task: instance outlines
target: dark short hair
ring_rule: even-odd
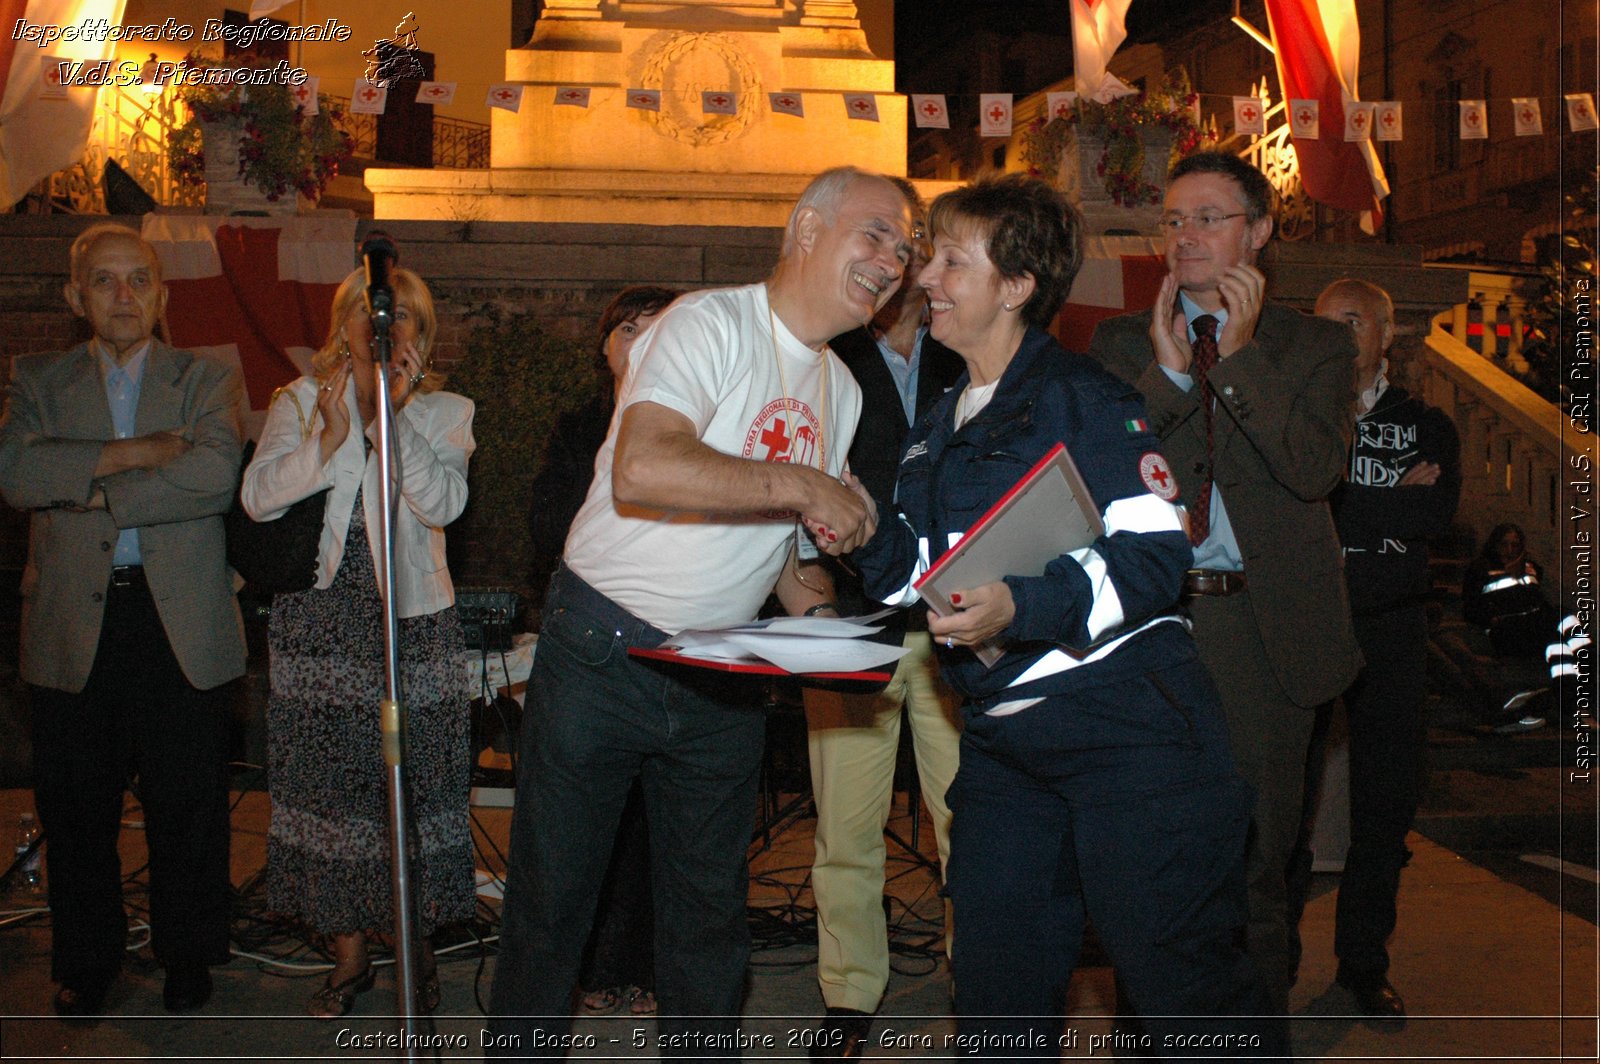
[[[605,347],[610,334],[619,326],[643,316],[655,315],[661,312],[679,296],[679,292],[665,287],[640,285],[627,287],[617,294],[603,311],[600,318],[597,348],[601,363],[605,365]]]
[[[1083,223],[1080,212],[1053,187],[1040,179],[1018,174],[985,179],[940,195],[930,208],[929,232],[948,235],[963,224],[975,225],[985,242],[987,254],[1002,278],[1011,279],[1032,275],[1036,289],[1021,313],[1026,325],[1047,329],[1067,297],[1082,261]]]
[[[1191,174],[1210,173],[1230,178],[1238,185],[1243,203],[1251,222],[1274,215],[1275,192],[1263,173],[1235,154],[1220,151],[1202,151],[1186,156],[1171,168],[1168,178],[1169,186],[1180,178]]]

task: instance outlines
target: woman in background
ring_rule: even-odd
[[[584,501],[593,476],[595,457],[606,437],[633,343],[680,293],[659,286],[632,286],[619,293],[603,311],[599,323],[598,360],[609,372],[610,384],[585,407],[562,416],[552,437],[545,468],[534,481],[530,526],[534,546],[535,586],[541,588],[558,565],[570,524]],[[598,903],[595,925],[585,949],[579,975],[582,1010],[590,1014],[606,1014],[626,1006],[633,1015],[654,1015],[653,906],[650,884],[649,834],[638,781],[631,787]]]
[[[311,1016],[342,1017],[374,980],[367,939],[393,929],[386,770],[380,743],[378,703],[385,696],[383,607],[379,592],[379,456],[374,453],[379,401],[371,326],[363,304],[363,274],[347,276],[334,297],[330,336],[312,360],[312,374],[294,381],[271,406],[254,459],[245,473],[240,500],[252,519],[269,521],[303,498],[329,488],[314,588],[274,597],[269,628],[271,690],[267,718],[271,819],[267,871],[269,905],[329,938],[335,966],[308,1004]],[[473,448],[471,400],[439,389],[443,379],[430,368],[437,324],[430,292],[413,272],[398,268],[391,273],[396,303],[388,397],[394,408],[395,477],[394,560],[400,682],[407,722],[406,763],[416,847],[413,871],[423,952],[418,1002],[430,1012],[440,1000],[437,967],[427,939],[438,926],[467,919],[476,909],[468,811],[470,761],[468,704],[473,693],[461,664],[464,648],[446,557],[443,528],[460,515],[467,501],[467,464]]]

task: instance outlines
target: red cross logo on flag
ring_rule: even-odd
[[[786,108],[793,108],[799,105],[799,101],[790,96],[783,96],[778,98],[777,102],[782,106]]]
[[[1592,93],[1576,93],[1564,95],[1570,131],[1575,132],[1595,129],[1597,124]]]
[[[1233,98],[1234,120],[1235,132],[1241,134],[1265,135],[1266,131],[1263,111],[1257,98],[1247,96]]]
[[[769,103],[773,112],[790,115],[796,117],[804,117],[802,98],[798,95],[786,93],[769,93]]]
[[[351,113],[374,114],[385,114],[388,89],[363,79],[357,79],[352,92],[350,107]]]
[[[912,94],[912,106],[915,123],[918,128],[930,128],[949,129],[949,124],[945,96],[937,94]]]
[[[507,110],[514,113],[519,112],[523,93],[523,86],[519,84],[502,83],[489,86],[484,103],[489,107]]]
[[[62,82],[61,69],[59,65],[55,64],[51,64],[46,69],[44,75],[44,79],[47,84],[55,86],[59,86]]]
[[[712,103],[718,106],[725,106],[729,101],[726,96],[718,95],[711,98]]]
[[[1241,110],[1241,117],[1247,122],[1253,122],[1259,113],[1252,105],[1246,105]]]
[[[980,137],[1010,137],[1012,130],[1012,94],[994,94],[980,94]]]
[[[1315,116],[1310,110],[1302,108],[1297,113],[1297,117],[1302,124],[1309,124]]]
[[[730,93],[723,91],[702,91],[702,112],[709,114],[723,114],[732,115],[737,113],[737,99]]]
[[[574,101],[582,99],[583,94],[574,90],[569,90],[562,94],[562,98],[569,101]]]
[[[586,110],[590,102],[590,87],[562,86],[557,89],[554,101],[557,105],[578,107]]]
[[[502,101],[506,101],[512,98],[513,94],[508,90],[502,89],[497,91],[493,94],[496,99]]]
[[[1460,104],[1460,127],[1459,134],[1462,139],[1487,139],[1487,118],[1484,110],[1485,100],[1462,100]]]
[[[376,99],[379,94],[375,89],[369,87],[361,92],[361,98],[369,103]]]
[[[310,90],[305,85],[301,85],[292,90],[292,94],[297,102],[303,104],[310,98]]]
[[[1542,134],[1542,116],[1538,100],[1534,98],[1514,98],[1512,102],[1514,107],[1514,131],[1516,136],[1526,136]]]
[[[877,122],[879,118],[876,95],[868,93],[859,94],[847,93],[843,97],[848,117],[858,120]]]
[[[1290,105],[1290,132],[1293,137],[1308,140],[1319,140],[1319,102],[1315,100],[1291,100]]]
[[[1377,104],[1376,138],[1380,141],[1398,141],[1403,137],[1402,105],[1395,101],[1387,101]]]
[[[437,85],[431,85],[426,91],[426,95],[435,98],[446,95],[445,89]]]

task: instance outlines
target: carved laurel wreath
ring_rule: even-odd
[[[736,99],[736,114],[703,115],[698,112],[699,100],[697,91],[691,97],[663,91],[661,112],[646,112],[647,118],[661,135],[696,146],[724,143],[742,137],[757,117],[761,85],[757,72],[730,37],[722,33],[685,32],[674,34],[657,49],[644,64],[641,79],[642,86],[666,89],[666,82],[671,71],[697,52],[708,52],[727,67],[736,84],[729,90]]]

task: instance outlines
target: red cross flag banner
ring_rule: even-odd
[[[737,113],[737,99],[733,92],[725,90],[705,90],[701,92],[703,113],[733,115]]]
[[[1282,97],[1291,101],[1291,124],[1302,182],[1311,199],[1335,208],[1361,213],[1361,228],[1372,234],[1381,222],[1381,202],[1390,192],[1376,149],[1369,139],[1348,140],[1341,136],[1312,139],[1294,128],[1300,101],[1315,100],[1332,123],[1342,121],[1347,103],[1358,101],[1360,38],[1354,0],[1265,0]]]
[[[1458,102],[1459,125],[1459,135],[1461,139],[1488,139],[1488,124],[1486,100],[1462,100]]]
[[[1070,0],[1070,10],[1074,65],[1074,82],[1077,90],[1087,96],[1094,96],[1106,78],[1111,57],[1126,37],[1125,17],[1132,0]]]
[[[486,94],[485,103],[487,107],[504,109],[514,113],[519,112],[523,96],[524,86],[520,84],[508,83],[498,83],[490,86]]]
[[[1046,114],[1049,119],[1068,118],[1074,111],[1079,94],[1074,91],[1064,91],[1047,93]]]
[[[943,94],[911,94],[913,119],[917,128],[949,129],[949,119],[946,98]]]
[[[1082,263],[1066,302],[1057,319],[1053,333],[1069,351],[1087,351],[1096,327],[1107,318],[1150,307],[1156,301],[1166,271],[1161,238],[1091,236],[1084,239]]]
[[[1371,104],[1355,101],[1345,103],[1345,125],[1344,136],[1346,141],[1366,141],[1372,136],[1372,126],[1373,108]]]
[[[629,90],[627,94],[627,106],[631,108],[659,112],[661,105],[661,90],[655,89],[634,88]]]
[[[771,92],[769,96],[769,105],[774,113],[790,115],[796,117],[804,118],[803,99],[799,93]]]
[[[60,62],[92,64],[112,57],[117,45],[105,40],[53,41],[48,56],[36,41],[18,41],[16,31],[24,18],[32,26],[68,26],[99,18],[114,26],[122,22],[124,0],[0,0],[0,19],[7,31],[0,34],[0,200],[6,209],[20,200],[43,178],[78,161],[84,155],[99,93],[95,88],[62,88],[56,98],[46,98],[41,91],[47,67],[59,82]]]
[[[559,106],[573,106],[581,108],[588,108],[590,101],[590,88],[585,86],[560,86],[555,90],[554,103]]]
[[[1316,141],[1320,139],[1319,134],[1320,102],[1314,99],[1294,99],[1289,101],[1289,121],[1292,137],[1298,140]]]
[[[1403,139],[1403,104],[1398,101],[1381,101],[1375,104],[1374,128],[1376,139],[1380,141],[1399,141]]]
[[[76,65],[75,61],[64,55],[48,54],[43,57],[43,65],[39,77],[38,98],[42,100],[65,100],[70,98],[69,90],[63,79],[63,72],[69,71]]]
[[[289,87],[290,96],[306,116],[314,116],[320,112],[318,95],[320,82],[320,78],[316,76],[308,76],[303,84]]]
[[[1570,131],[1575,132],[1596,129],[1600,124],[1597,120],[1593,93],[1577,93],[1564,96]]]
[[[1233,96],[1234,128],[1236,134],[1266,135],[1265,117],[1265,108],[1258,98],[1251,96]]]
[[[1535,98],[1512,98],[1514,129],[1515,136],[1533,136],[1542,134],[1542,117],[1539,100]]]
[[[989,137],[1008,138],[1012,135],[1013,93],[987,93],[980,95],[980,137]]]
[[[174,346],[207,353],[240,366],[245,381],[251,434],[258,432],[273,390],[308,372],[311,357],[328,335],[334,292],[353,267],[355,256],[355,218],[347,212],[319,212],[313,215],[281,217],[235,217],[164,214],[146,214],[142,235],[155,247],[170,294],[165,320],[168,338]]]
[[[875,122],[880,120],[875,94],[865,93],[844,93],[843,101],[847,117],[854,120],[861,120]]]
[[[416,102],[430,105],[441,106],[453,104],[457,89],[457,82],[424,81],[419,83],[416,98]]]
[[[351,113],[372,114],[381,114],[385,113],[388,88],[363,79],[355,79],[349,109]]]

